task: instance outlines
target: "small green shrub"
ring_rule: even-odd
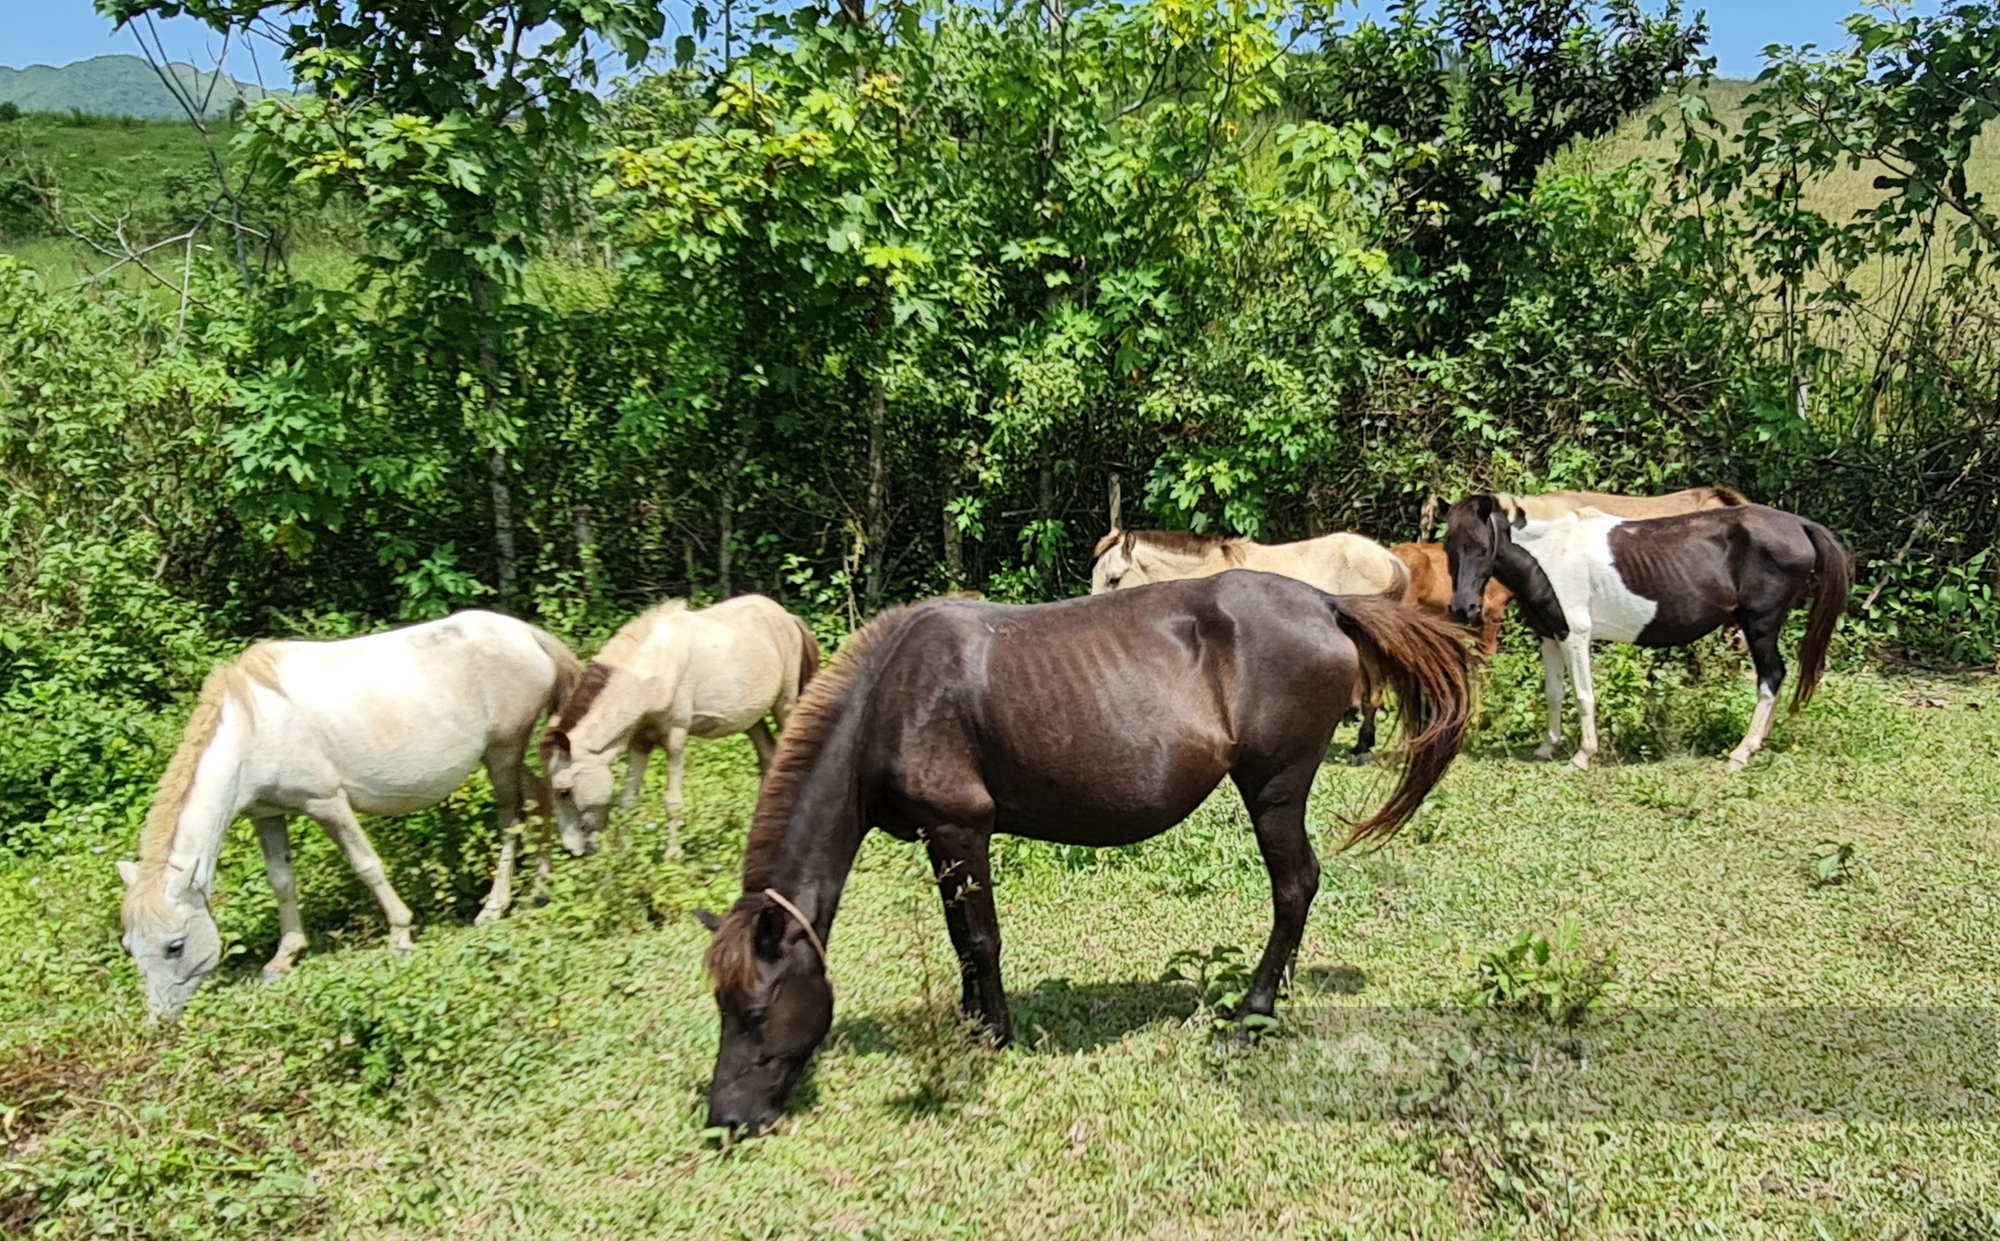
[[[1172,955],[1161,978],[1162,983],[1188,985],[1194,989],[1202,1011],[1208,1014],[1212,1028],[1219,1034],[1230,1033],[1264,1034],[1275,1030],[1281,1025],[1277,1017],[1260,1014],[1243,1014],[1239,1011],[1253,980],[1254,968],[1240,948],[1220,943],[1207,951],[1183,950]]]
[[[1815,847],[1810,859],[1811,885],[1816,888],[1838,886],[1852,882],[1869,872],[1865,846],[1855,842],[1837,842],[1829,840],[1822,842]]]
[[[1574,918],[1563,918],[1551,938],[1536,930],[1523,930],[1503,947],[1481,954],[1474,963],[1474,978],[1459,994],[1460,1003],[1468,1009],[1487,1009],[1538,1018],[1556,1026],[1574,1027],[1602,1004],[1606,990],[1617,974],[1614,952],[1583,950],[1581,926]]]

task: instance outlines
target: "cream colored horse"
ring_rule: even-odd
[[[1509,501],[1529,520],[1546,522],[1590,507],[1619,518],[1639,520],[1678,515],[1703,510],[1741,506],[1749,503],[1746,497],[1731,488],[1714,486],[1699,486],[1657,496],[1638,496],[1582,491],[1558,491],[1532,496],[1509,496]]]
[[[613,791],[612,757],[621,748],[628,753],[628,774],[622,801],[628,804],[639,795],[651,749],[664,745],[670,769],[664,799],[670,834],[669,852],[677,852],[686,743],[690,736],[712,738],[748,733],[762,769],[776,748],[764,716],[773,716],[781,729],[805,684],[817,671],[820,655],[815,637],[805,623],[762,595],[745,595],[696,611],[677,600],[652,608],[624,626],[589,665],[574,697],[542,737],[541,752],[554,789],[556,815],[566,848],[584,852],[604,826]]]
[[[1114,530],[1097,543],[1092,578],[1093,595],[1152,582],[1207,576],[1237,568],[1267,572],[1303,580],[1328,593],[1344,595],[1404,594],[1409,582],[1408,568],[1384,546],[1359,534],[1337,533],[1299,542],[1265,545],[1246,538],[1213,536],[1158,530]]]
[[[1207,576],[1233,569],[1260,571],[1300,579],[1330,594],[1406,596],[1411,582],[1410,568],[1388,548],[1360,534],[1337,533],[1297,542],[1267,545],[1245,538],[1153,530],[1113,531],[1098,541],[1092,579],[1093,595],[1153,582]],[[1356,763],[1369,760],[1376,738],[1376,718],[1381,702],[1381,679],[1366,668],[1356,704],[1361,713],[1361,725],[1351,755]]]
[[[220,960],[222,947],[210,906],[219,854],[232,821],[246,815],[255,823],[279,909],[282,940],[263,973],[267,980],[287,973],[307,942],[298,907],[286,818],[303,812],[325,828],[382,907],[395,950],[411,949],[411,914],[392,886],[356,814],[410,814],[448,797],[483,760],[493,782],[502,846],[494,882],[479,918],[498,917],[510,902],[516,836],[526,793],[535,785],[523,760],[541,714],[558,710],[582,675],[581,665],[557,639],[523,622],[488,612],[468,610],[445,619],[345,641],[262,641],[210,674],[150,808],[136,862],[121,860],[123,942],[138,967],[154,1017],[174,1018]]]

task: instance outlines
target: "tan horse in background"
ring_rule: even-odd
[[[1246,538],[1154,530],[1113,530],[1096,544],[1092,581],[1092,595],[1154,582],[1204,577],[1238,568],[1300,579],[1329,594],[1347,596],[1390,596],[1402,601],[1410,589],[1410,569],[1382,544],[1359,534],[1337,533],[1297,542],[1268,545]],[[1354,706],[1361,714],[1361,726],[1350,758],[1363,763],[1371,757],[1376,737],[1376,718],[1382,699],[1382,678],[1365,666]]]
[[[1301,580],[1333,595],[1401,595],[1407,590],[1409,573],[1404,564],[1380,543],[1359,534],[1337,533],[1302,541],[1267,546],[1247,538],[1156,530],[1113,530],[1096,544],[1092,595],[1153,582],[1203,577],[1238,568],[1272,573]]]
[[[1588,507],[1629,520],[1642,520],[1706,510],[1741,506],[1750,503],[1746,497],[1731,488],[1714,486],[1699,486],[1657,496],[1636,496],[1585,491],[1557,491],[1534,496],[1511,496],[1511,500],[1528,520],[1549,521]]]
[[[221,959],[222,944],[210,907],[219,855],[233,820],[248,815],[256,826],[278,908],[282,940],[263,972],[266,980],[285,974],[308,943],[300,916],[288,835],[287,816],[305,813],[325,828],[384,910],[393,949],[411,950],[411,913],[392,887],[356,813],[395,815],[426,809],[448,798],[482,761],[491,777],[502,844],[496,875],[479,920],[495,919],[508,907],[519,823],[529,794],[548,802],[524,759],[540,716],[558,709],[581,678],[582,666],[556,638],[526,623],[490,612],[468,611],[437,621],[342,641],[262,641],[211,673],[156,792],[139,844],[139,860],[116,863],[124,884],[123,943],[137,965],[153,1016],[174,1018]]]
[[[768,598],[753,593],[694,611],[678,600],[656,606],[622,627],[590,664],[574,696],[542,737],[541,754],[551,776],[558,825],[571,852],[586,852],[604,825],[613,794],[612,756],[621,749],[628,753],[628,773],[623,799],[628,805],[640,793],[651,749],[665,746],[670,773],[664,799],[670,834],[669,852],[677,852],[686,741],[691,736],[712,739],[747,732],[763,770],[776,747],[764,717],[773,716],[780,728],[820,663],[816,639],[805,623]]]

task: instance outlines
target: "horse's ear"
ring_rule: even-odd
[[[784,954],[784,940],[790,925],[790,917],[774,903],[768,901],[757,915],[753,928],[752,942],[755,953],[766,960],[781,960]]]
[[[697,908],[692,911],[693,918],[712,934],[719,930],[722,921],[720,917],[706,908]]]
[[[545,764],[558,755],[567,761],[571,756],[570,740],[566,732],[557,727],[552,726],[545,731],[540,746],[541,756]]]
[[[125,888],[132,889],[137,885],[139,878],[139,868],[136,862],[124,859],[119,859],[114,862],[115,868]]]

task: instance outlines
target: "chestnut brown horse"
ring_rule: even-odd
[[[1440,619],[1453,619],[1449,609],[1454,589],[1447,554],[1442,543],[1412,543],[1395,544],[1390,550],[1403,561],[1410,574],[1410,583],[1403,600],[1405,604]],[[1512,591],[1496,577],[1486,587],[1476,625],[1479,633],[1478,650],[1488,660],[1497,652],[1505,609],[1512,598]]]
[[[707,958],[721,1015],[721,1038],[709,1098],[710,1125],[757,1129],[773,1123],[833,1019],[825,950],[842,892],[867,829],[926,843],[962,972],[962,1005],[1002,1042],[1011,1037],[988,855],[994,832],[1095,847],[1144,841],[1182,821],[1228,776],[1244,799],[1273,884],[1274,928],[1241,1009],[1266,1016],[1301,937],[1320,873],[1305,823],[1307,795],[1367,657],[1394,683],[1409,739],[1401,779],[1382,808],[1350,830],[1343,845],[1387,838],[1409,819],[1456,756],[1468,718],[1467,652],[1454,629],[1385,598],[1329,596],[1296,579],[1236,570],[1068,601],[1024,607],[961,599],[929,601],[884,614],[858,634],[832,670],[813,681],[793,714],[757,803],[745,856],[743,893],[725,917],[701,916],[715,933]]]

